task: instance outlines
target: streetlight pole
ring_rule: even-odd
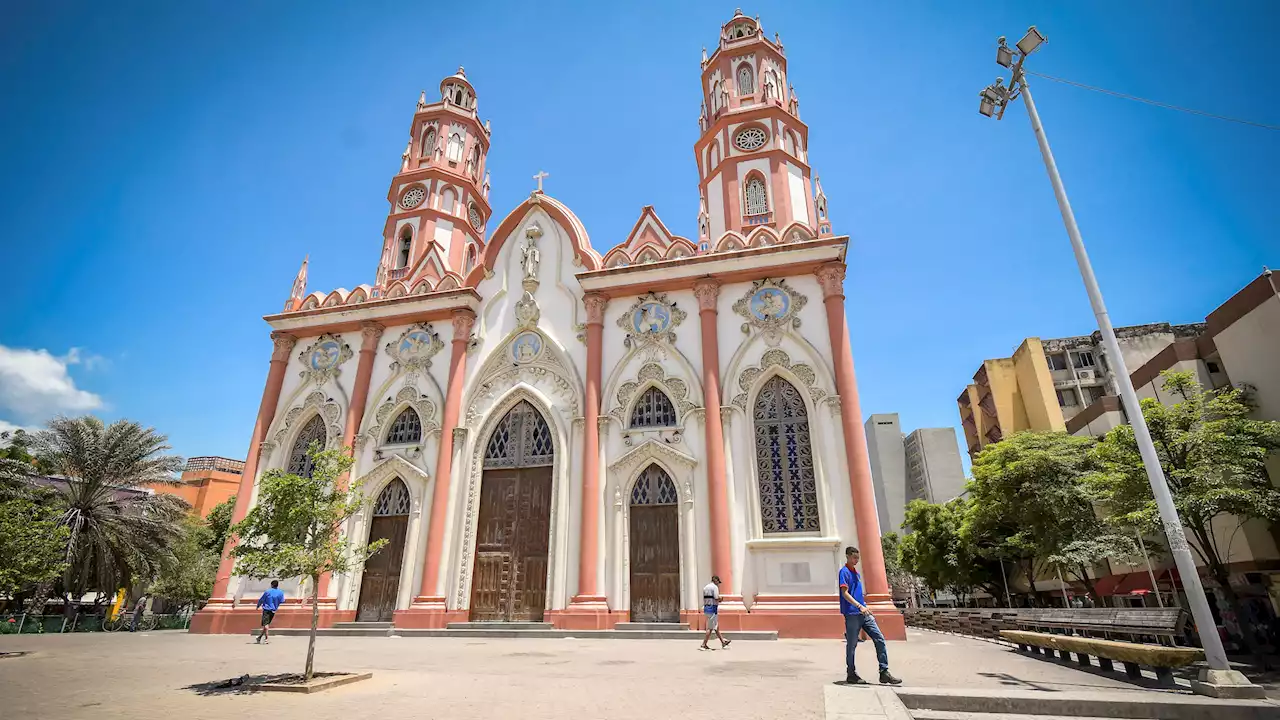
[[[1011,86],[1003,87],[1000,79],[980,93],[980,114],[990,117],[997,108],[1001,118],[1007,105],[1019,95],[1023,96],[1037,141],[1107,353],[1112,362],[1122,403],[1128,415],[1175,563],[1184,584],[1209,667],[1192,686],[1196,692],[1223,697],[1264,697],[1263,688],[1252,684],[1242,673],[1231,669],[1214,621],[1155,447],[1152,440],[1069,201],[1022,67],[1028,56],[1040,47],[1045,39],[1033,25],[1016,46],[1016,53],[1006,45],[1003,37],[998,40],[997,63],[1013,69]]]

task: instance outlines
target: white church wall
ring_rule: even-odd
[[[788,175],[789,200],[793,221],[807,224],[809,220],[808,207],[805,192],[806,181],[801,170],[796,166],[789,163],[785,165]]]

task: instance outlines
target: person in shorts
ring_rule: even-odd
[[[284,602],[285,596],[278,586],[278,580],[272,580],[270,589],[266,590],[257,602],[256,607],[261,608],[261,632],[256,638],[257,643],[269,642],[269,628],[280,605]]]
[[[700,648],[709,650],[708,643],[713,631],[721,643],[722,648],[726,648],[730,645],[730,641],[724,638],[718,627],[718,607],[721,597],[719,589],[720,580],[719,576],[713,576],[712,581],[703,588],[704,616],[706,620],[706,631]]]

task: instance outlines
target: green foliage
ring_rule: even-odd
[[[70,594],[81,594],[93,590],[111,593],[115,588],[148,582],[158,575],[165,563],[173,561],[173,548],[182,536],[182,523],[189,505],[174,495],[131,492],[152,484],[176,484],[175,473],[182,467],[182,458],[164,453],[169,449],[166,437],[133,421],[119,420],[108,426],[95,417],[87,416],[79,418],[58,417],[33,437],[32,449],[43,472],[66,477],[69,482],[54,489],[54,499],[60,510],[59,523],[68,529],[63,585]]]
[[[882,535],[881,542],[887,577],[891,587],[899,591],[913,596],[919,591],[924,590],[923,581],[904,567],[901,558],[902,539],[896,532],[889,532]]]
[[[1207,392],[1195,381],[1193,372],[1162,372],[1164,391],[1182,399],[1169,407],[1149,398],[1140,403],[1182,524],[1194,541],[1191,545],[1230,599],[1233,595],[1225,561],[1230,551],[1230,540],[1214,534],[1211,527],[1216,518],[1229,515],[1241,522],[1256,517],[1275,522],[1280,520],[1280,491],[1271,483],[1265,468],[1266,458],[1280,448],[1280,422],[1253,419],[1246,395],[1238,388]],[[1093,488],[1110,510],[1112,523],[1163,534],[1157,509],[1131,426],[1122,424],[1109,432],[1093,453],[1101,469],[1090,478]]]
[[[65,549],[70,530],[59,524],[57,509],[23,496],[0,501],[0,594],[20,592],[30,586],[56,578],[65,568]]]
[[[308,452],[314,464],[311,477],[303,477],[278,470],[267,471],[259,481],[256,504],[231,531],[240,539],[232,551],[238,573],[258,578],[280,578],[303,577],[310,579],[313,618],[305,672],[308,681],[312,674],[320,576],[326,573],[344,573],[359,567],[388,541],[384,539],[356,547],[341,532],[346,520],[358,511],[365,501],[360,482],[345,488],[339,481],[351,467],[353,460],[343,449],[322,450],[314,441]]]
[[[230,533],[231,520],[236,500],[234,495],[211,509],[205,518],[205,522],[210,532],[207,538],[206,550],[207,549],[220,556]]]
[[[972,511],[971,503],[966,498],[958,498],[944,504],[931,504],[921,500],[912,501],[906,508],[904,524],[912,528],[912,532],[901,539],[899,547],[899,558],[904,571],[920,578],[929,588],[950,590],[958,596],[966,596],[979,586],[996,597],[1001,597],[999,565],[979,555],[972,541],[961,533],[966,516]]]
[[[32,441],[31,435],[21,428],[16,430],[0,432],[0,460],[6,459],[24,463],[31,463],[34,459],[30,452]]]
[[[1056,567],[1092,586],[1087,569],[1104,559],[1129,557],[1136,552],[1132,538],[1109,530],[1102,521],[1085,480],[1098,467],[1091,450],[1095,443],[1093,438],[1072,436],[1062,432],[1023,432],[988,446],[973,462],[973,479],[969,486],[970,511],[965,520],[963,534],[983,557],[1019,561],[1029,579],[1037,577],[1046,567]]]
[[[183,520],[181,538],[173,545],[173,558],[164,564],[159,576],[149,590],[156,595],[183,605],[190,605],[211,596],[215,577],[220,559],[220,549],[212,549],[214,532],[208,523],[190,515]]]

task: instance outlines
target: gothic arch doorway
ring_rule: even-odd
[[[551,432],[544,418],[529,402],[522,400],[506,414],[493,431],[487,442],[483,462],[470,609],[470,620],[483,622],[542,621],[546,605],[552,481],[554,454]]]
[[[395,478],[380,493],[374,505],[368,536],[369,543],[384,539],[389,542],[365,562],[356,619],[361,622],[387,622],[392,620],[398,593],[411,502],[408,489],[402,480]]]
[[[632,622],[679,622],[680,602],[680,563],[678,497],[675,485],[668,474],[656,464],[650,464],[640,475],[632,489],[629,505],[630,614]]]

